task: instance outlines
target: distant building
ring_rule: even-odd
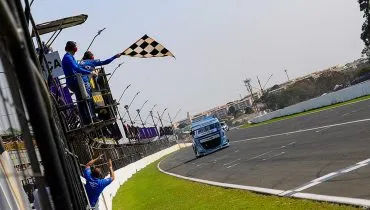
[[[222,119],[226,118],[228,115],[228,107],[227,105],[223,105],[218,107],[217,107],[209,111],[210,115],[216,116],[217,118]]]
[[[204,118],[204,117],[209,115],[209,112],[204,112],[197,114],[192,117],[192,121],[197,121],[203,118]]]
[[[201,119],[206,116],[214,116],[222,120],[225,120],[229,115],[229,107],[234,106],[237,111],[244,112],[244,110],[248,107],[252,107],[253,100],[251,96],[249,95],[243,98],[243,99],[230,102],[224,105],[218,106],[214,108],[197,114],[191,117],[192,121],[196,121]],[[261,93],[260,92],[256,92],[252,94],[255,96],[253,97],[257,98],[261,97]],[[179,124],[184,123],[186,123],[186,119],[178,122]]]
[[[175,123],[174,124],[175,127],[177,127],[181,124],[190,125],[191,123],[189,119],[187,118],[182,120],[181,120]]]
[[[252,107],[253,101],[253,97],[252,99],[251,95],[247,95],[247,96],[240,100],[238,100],[227,103],[228,108],[227,109],[232,106],[238,111],[244,112],[243,111],[248,107]],[[256,93],[253,94],[255,98],[260,96]]]
[[[247,97],[247,98],[241,100],[235,101],[234,102],[232,105],[234,106],[236,110],[240,111],[244,111],[247,107],[251,107],[252,105],[252,99],[251,97]]]

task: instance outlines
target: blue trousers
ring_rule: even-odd
[[[67,85],[70,90],[75,93],[77,101],[78,101],[77,104],[80,115],[84,124],[88,124],[91,123],[91,119],[92,117],[93,121],[96,117],[95,112],[95,106],[92,99],[92,94],[91,87],[89,82],[84,82],[84,85],[89,96],[89,100],[88,98],[87,101],[83,101],[82,94],[78,86],[77,80],[73,82],[67,82]],[[91,118],[90,117],[90,113],[91,111]],[[90,112],[89,111],[90,108]]]

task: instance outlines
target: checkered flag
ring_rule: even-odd
[[[133,44],[123,52],[123,55],[125,55],[133,57],[145,58],[158,57],[163,57],[168,56],[175,57],[170,51],[153,39],[148,36],[149,35],[144,35],[143,37]]]

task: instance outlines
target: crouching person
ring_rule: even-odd
[[[91,207],[98,209],[99,205],[98,203],[99,197],[102,192],[106,186],[107,186],[115,179],[115,175],[113,170],[112,163],[111,159],[109,159],[109,169],[110,177],[108,178],[103,178],[103,176],[100,168],[96,167],[95,166],[92,170],[91,167],[94,163],[100,159],[102,159],[102,155],[95,159],[93,159],[86,164],[84,171],[84,177],[86,181],[85,187]]]

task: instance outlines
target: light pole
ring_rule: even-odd
[[[149,116],[147,117],[151,116],[153,124],[157,132],[158,136],[159,137],[160,137],[160,133],[158,131],[157,126],[154,120],[153,113],[152,109],[150,112],[149,110]]]
[[[89,50],[92,44],[96,38],[97,36],[101,35],[101,33],[107,28],[102,28],[104,29],[99,30],[97,34],[95,35],[93,39],[90,43],[86,51],[85,52]]]
[[[286,68],[284,71],[287,77],[288,83],[290,80],[290,79],[288,75]]]
[[[177,117],[181,110],[181,107],[176,113],[174,117],[171,119],[170,113],[168,113],[169,120],[171,124],[171,127],[173,127],[173,122],[176,117]]]
[[[146,124],[147,121],[151,115],[151,113],[153,110],[157,105],[156,103],[149,112],[149,114],[144,122]],[[155,125],[154,120],[153,121],[153,125]]]
[[[123,118],[120,113],[118,106],[117,105],[117,110],[119,117],[119,118],[121,122],[123,130],[125,126],[124,124],[123,119]],[[132,85],[130,83],[123,91],[117,103],[119,103],[127,89]],[[130,139],[129,142],[131,143]]]
[[[140,114],[140,110],[139,109],[135,110],[137,111],[137,117],[138,115],[143,127],[145,127],[145,125],[142,119]]]
[[[163,124],[161,117],[159,114],[158,110],[157,112],[157,116],[158,114],[159,122],[161,123],[162,129],[164,127]]]
[[[143,127],[145,126],[145,124],[142,119],[140,113],[145,104],[149,101],[147,99],[140,108],[140,109],[135,110],[137,111],[137,115],[135,116],[134,120],[134,122],[139,115],[139,118],[141,122]]]
[[[126,91],[131,85],[130,83],[123,91],[117,103],[119,103],[121,100],[123,96]]]
[[[131,101],[129,105],[128,104],[129,108],[130,108],[133,102],[138,95],[139,95],[140,91],[138,91],[135,95],[133,99]]]
[[[129,107],[130,106],[126,105],[123,107],[126,109],[126,113],[127,113],[130,120],[132,126],[133,126],[133,122],[130,115],[129,111]]]
[[[173,123],[169,112],[168,111],[169,122],[170,120],[171,127],[173,127]]]
[[[167,109],[168,108],[165,108],[160,116],[158,110],[157,112],[159,119],[160,122],[163,130],[164,132],[164,125],[163,127],[162,117],[164,113]],[[164,134],[168,144],[168,147],[170,143],[168,138],[166,134]],[[160,138],[160,133],[159,136]]]
[[[147,99],[142,105],[139,110],[143,109],[144,105],[149,101]]]
[[[258,76],[257,75],[257,80],[260,87],[261,95],[263,93],[263,89],[260,81]]]
[[[265,86],[263,87],[264,89],[272,77],[273,75],[272,73],[264,85]]]
[[[257,108],[255,103],[253,102],[255,102],[253,94],[253,92],[250,82],[251,84],[251,80],[252,79],[248,78],[243,81],[247,89],[250,93],[251,99],[251,103],[255,110],[256,112],[257,110]]]
[[[178,115],[182,109],[180,108],[176,113],[172,120],[175,120]]]
[[[133,122],[131,118],[129,111],[129,107],[130,106],[126,105],[124,107],[126,110],[127,115],[128,113],[129,119],[130,120],[132,127],[133,125],[134,127]],[[130,141],[129,141],[130,143],[132,142]]]
[[[113,71],[108,80],[109,83],[110,80],[113,76],[115,72],[124,62],[123,62],[119,64],[118,65]]]
[[[139,95],[140,91],[138,91],[135,95],[133,99],[131,101],[129,105],[125,105],[125,109],[128,111],[122,116],[125,117],[125,114],[128,113],[129,113],[128,110],[131,106],[136,97]],[[131,124],[133,125],[133,122],[130,117]]]
[[[160,121],[161,119],[163,116],[163,115],[167,109],[168,108],[165,108],[160,116]]]
[[[160,122],[163,129],[163,124],[162,119],[163,115],[167,109],[168,108],[165,108],[160,116],[158,110],[157,112],[158,116],[158,120],[157,125],[159,121]]]

